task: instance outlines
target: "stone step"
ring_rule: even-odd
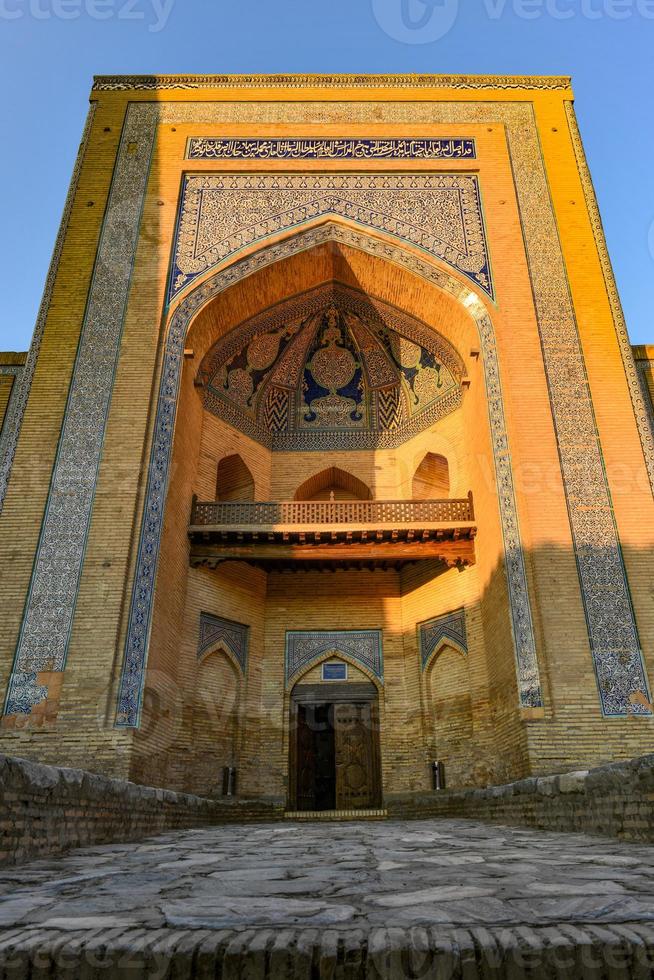
[[[304,821],[308,820],[315,821],[376,820],[386,819],[388,816],[387,810],[383,809],[349,810],[345,809],[341,810],[303,811],[287,811],[284,815],[284,819]]]

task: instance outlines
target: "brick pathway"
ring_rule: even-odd
[[[233,826],[170,833],[135,844],[98,846],[0,871],[0,977],[244,977],[362,978],[367,977],[564,977],[654,977],[654,848],[579,835],[564,835],[454,820],[325,824],[316,823]]]

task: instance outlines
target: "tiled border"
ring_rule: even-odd
[[[25,370],[25,364],[14,364],[12,365],[0,365],[0,376],[8,376],[13,378],[10,391],[8,402],[5,409],[4,417],[0,422],[0,438],[3,431],[15,426],[15,431],[18,432],[20,428],[20,421],[16,419],[19,408],[21,389],[21,383]],[[0,503],[0,514],[1,512],[1,501]]]
[[[179,89],[184,90],[218,88],[379,88],[412,89],[428,88],[483,89],[565,90],[570,88],[570,76],[539,76],[483,75],[403,74],[288,74],[271,75],[261,74],[239,75],[99,75],[94,77],[93,91],[137,91]]]

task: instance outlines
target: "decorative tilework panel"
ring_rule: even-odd
[[[419,644],[422,670],[425,669],[432,656],[443,641],[451,640],[460,648],[468,652],[464,610],[462,608],[439,616],[419,624]]]
[[[187,146],[187,159],[352,159],[376,160],[393,159],[476,159],[476,149],[474,139],[448,138],[354,139],[346,138],[335,139],[295,138],[247,139],[203,137],[189,139]]]
[[[287,684],[292,682],[296,675],[326,654],[342,654],[346,655],[372,673],[383,683],[382,631],[374,630],[366,631],[344,631],[322,632],[306,631],[287,631],[285,651],[285,672]]]
[[[20,384],[15,384],[15,392],[12,396],[11,414],[7,416],[0,435],[0,514],[2,510],[22,422],[31,388],[55,281],[57,274],[61,255],[88,141],[92,126],[97,103],[93,102],[90,107],[70,182],[41,301],[29,352],[20,379]]]
[[[284,231],[332,215],[403,240],[422,249],[450,265],[492,297],[493,291],[478,177],[470,174],[406,174],[215,175],[186,175],[183,182],[175,240],[169,294],[169,301],[203,274],[247,246]]]
[[[249,627],[243,624],[202,612],[200,618],[200,628],[197,653],[199,658],[212,648],[221,643],[227,647],[239,664],[243,674],[246,674],[249,633]]]
[[[233,329],[204,355],[197,378],[205,387],[204,407],[269,448],[299,451],[386,448],[398,445],[461,405],[461,390],[458,381],[466,371],[455,349],[433,329],[385,303],[339,284],[323,286],[281,303]]]
[[[60,671],[64,668],[91,515],[97,476],[119,349],[123,322],[154,135],[155,106],[143,105],[129,107],[119,150],[115,174],[103,226],[74,368],[45,515],[38,546],[5,709],[16,703],[16,691],[33,691],[29,678],[37,671]]]
[[[48,692],[47,686],[38,684],[37,677],[37,672],[27,672],[13,673],[11,679],[4,713],[8,715],[17,714],[29,714],[35,706],[47,698]]]

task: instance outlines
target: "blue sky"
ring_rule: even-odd
[[[652,77],[654,62],[654,0],[325,0],[0,0],[0,77],[2,82],[4,147],[0,157],[0,273],[3,301],[0,317],[0,349],[25,349],[29,343],[83,122],[93,73],[333,72],[401,72],[573,74],[578,116],[633,343],[654,342],[654,172],[654,123]]]

